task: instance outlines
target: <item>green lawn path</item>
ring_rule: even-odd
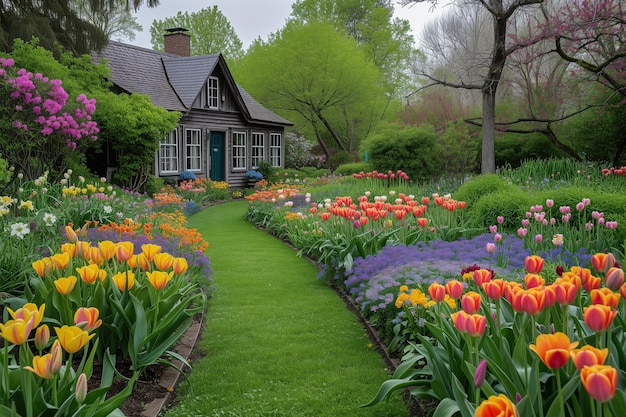
[[[335,293],[316,278],[316,267],[275,238],[257,229],[243,218],[248,202],[238,201],[210,207],[191,217],[190,226],[198,229],[209,243],[207,251],[214,273],[213,278],[216,290],[205,319],[206,327],[198,347],[206,356],[195,362],[188,383],[183,383],[177,389],[179,403],[167,410],[166,416],[291,417],[335,417],[352,416],[401,417],[409,415],[400,397],[394,397],[386,404],[372,408],[358,408],[373,397],[382,382],[389,378],[384,363],[369,341],[362,326]]]

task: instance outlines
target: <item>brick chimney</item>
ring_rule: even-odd
[[[171,28],[165,29],[164,40],[164,51],[168,53],[172,53],[181,56],[190,56],[190,44],[191,42],[190,37],[189,30],[184,28]]]

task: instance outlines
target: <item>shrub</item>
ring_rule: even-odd
[[[356,162],[356,156],[352,155],[345,151],[338,151],[332,155],[328,157],[326,164],[327,167],[333,171],[337,169],[340,165],[349,163]]]
[[[352,163],[340,165],[335,171],[335,174],[340,175],[349,175],[358,173],[363,172],[368,172],[372,170],[371,165],[365,162],[358,162],[356,163]]]
[[[311,152],[314,144],[303,136],[300,136],[292,132],[287,132],[285,135],[285,168],[293,168],[298,169],[309,164],[311,157]]]
[[[444,131],[437,137],[436,146],[437,153],[439,157],[439,165],[438,170],[440,174],[445,175],[463,174],[477,171],[480,158],[480,141],[479,137],[470,135],[470,131],[468,125],[463,122],[449,123]]]
[[[382,172],[402,170],[414,180],[420,181],[429,179],[435,176],[439,158],[436,153],[435,140],[435,135],[432,129],[411,127],[401,129],[390,125],[368,139],[363,147],[369,149],[371,157],[371,165],[376,170]]]
[[[453,195],[456,200],[466,201],[471,208],[478,199],[484,195],[500,191],[513,190],[516,188],[506,183],[500,176],[494,174],[485,174],[472,178],[459,187],[458,191]]]
[[[500,166],[509,165],[513,167],[519,167],[524,160],[531,159],[564,158],[569,157],[567,153],[557,147],[543,135],[539,134],[527,135],[523,135],[508,133],[499,138],[495,142],[495,156],[496,166]]]

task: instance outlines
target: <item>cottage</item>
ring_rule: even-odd
[[[222,55],[190,56],[190,37],[185,29],[169,29],[164,38],[165,53],[112,41],[97,57],[107,59],[115,89],[122,93],[137,93],[149,96],[153,104],[168,110],[181,112],[182,116],[176,129],[163,138],[155,159],[155,176],[177,179],[182,171],[191,171],[198,177],[206,177],[216,181],[225,181],[234,187],[242,187],[246,184],[245,172],[259,166],[263,160],[275,167],[284,167],[284,129],[293,124],[262,106],[235,82]]]

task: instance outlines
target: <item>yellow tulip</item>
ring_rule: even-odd
[[[52,255],[51,259],[54,264],[56,268],[61,270],[66,268],[69,264],[71,258],[70,254],[66,252],[61,252],[63,253],[59,253]]]
[[[45,258],[32,262],[32,266],[35,271],[40,277],[44,278],[50,274],[51,274],[55,266],[49,257],[45,257]]]
[[[126,289],[131,290],[134,285],[134,281],[135,276],[132,271],[125,271],[127,272],[122,272],[115,274],[112,278],[115,284],[120,291],[124,291]]]
[[[143,245],[142,246],[142,252],[145,256],[148,261],[151,262],[156,254],[160,252],[162,248],[161,246],[153,244],[145,244]]]
[[[99,276],[100,272],[99,266],[96,264],[93,264],[85,266],[76,269],[76,270],[80,277],[85,283],[89,284],[93,284]]]
[[[44,379],[52,379],[56,373],[52,371],[54,367],[52,352],[42,356],[34,356],[32,364],[34,366],[25,366],[24,369],[28,370],[36,374],[40,377]]]
[[[161,271],[155,271],[151,272],[145,272],[148,278],[153,287],[159,290],[164,288],[173,276],[174,272],[169,273]]]
[[[0,323],[0,333],[4,339],[6,339],[10,344],[19,345],[25,343],[34,327],[33,324],[36,317],[32,316],[28,320],[20,319],[9,320],[5,324]]]
[[[78,237],[75,230],[74,231],[73,226],[74,225],[70,224],[66,226],[65,227],[65,231],[69,242],[71,243],[75,243],[78,241]]]
[[[66,277],[60,278],[54,281],[57,291],[62,295],[67,295],[71,293],[74,288],[77,281],[77,277],[75,276]]]
[[[99,314],[99,310],[97,308],[93,307],[88,308],[84,307],[80,307],[74,314],[74,321],[76,325],[88,331],[91,331],[97,328],[102,324],[102,320],[98,319]]]
[[[184,273],[188,268],[188,264],[186,259],[182,257],[179,257],[174,259],[173,265],[173,269],[175,273],[179,275]]]
[[[98,246],[101,252],[102,258],[105,260],[109,260],[115,256],[116,250],[116,244],[111,241],[102,241],[98,243]]]
[[[174,262],[174,258],[171,254],[167,253],[157,253],[156,255],[155,253],[153,260],[155,265],[160,271],[164,271],[170,268]]]
[[[75,258],[76,254],[76,244],[72,243],[65,243],[61,245],[61,251],[65,253],[69,253],[71,258]]]
[[[33,303],[26,303],[20,308],[14,311],[9,308],[6,308],[13,319],[22,319],[26,321],[29,321],[31,317],[34,317],[33,328],[38,327],[41,322],[43,318],[45,307],[45,303],[38,307]]]
[[[55,329],[59,342],[65,351],[71,354],[78,352],[89,340],[95,336],[95,333],[90,334],[86,331],[77,326],[69,326],[65,325],[60,328],[55,327]]]
[[[133,242],[124,241],[122,242],[118,242],[116,246],[116,257],[119,262],[124,262],[129,260],[132,256],[134,252],[134,246]]]

